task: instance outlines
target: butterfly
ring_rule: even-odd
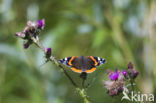
[[[63,59],[61,59],[58,61],[62,64],[64,64],[71,68],[72,71],[79,73],[84,73],[88,74],[86,73],[91,73],[95,71],[97,69],[95,68],[101,65],[101,64],[105,64],[106,62],[106,60],[102,58],[98,57],[90,56],[81,56],[79,57],[73,56],[71,57],[67,57]]]

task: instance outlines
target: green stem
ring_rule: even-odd
[[[83,99],[84,101],[84,103],[90,103],[88,100],[87,96],[85,92],[85,89],[76,88],[77,91]]]

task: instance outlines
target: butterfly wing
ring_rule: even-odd
[[[71,57],[67,57],[63,59],[61,59],[58,61],[62,64],[64,64],[68,66],[69,67],[71,67],[71,70],[75,72],[80,73],[82,72],[80,65],[80,58],[75,56]]]
[[[90,56],[90,57],[94,62],[96,64],[94,64],[96,67],[102,65],[100,64],[105,64],[106,62],[106,60],[102,58],[98,57]]]
[[[63,64],[67,65],[67,66],[71,67],[71,59],[73,59],[73,57],[66,57],[64,58],[59,60],[60,63]]]
[[[88,66],[86,70],[87,73],[91,73],[95,71],[96,69],[96,67],[100,66],[100,65],[105,63],[107,61],[104,59],[99,57],[89,56],[87,62],[88,60]]]

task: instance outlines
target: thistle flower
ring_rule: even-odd
[[[128,69],[133,69],[134,67],[132,63],[133,62],[129,62],[128,65]]]
[[[128,65],[128,74],[130,79],[134,79],[138,76],[139,72],[137,72],[134,68],[133,64],[130,62]]]
[[[27,49],[30,45],[27,41],[24,45],[24,48]]]
[[[120,72],[117,68],[114,73],[112,70],[109,69],[109,71],[108,69],[106,73],[109,75],[109,79],[111,79],[104,82],[104,86],[107,90],[107,93],[111,96],[115,96],[122,92],[123,92],[124,88],[126,88],[126,80],[130,81],[129,80],[129,79],[132,80],[133,80],[138,76],[139,72],[137,72],[134,68],[133,64],[130,62],[128,65],[128,70],[122,70],[122,72]]]
[[[135,79],[138,75],[140,73],[135,70],[133,70],[133,79]]]
[[[32,44],[31,42],[34,38],[37,42],[38,38],[38,36],[41,31],[42,30],[43,30],[45,24],[45,20],[43,18],[42,20],[38,20],[37,22],[28,21],[26,26],[23,30],[22,32],[17,32],[16,31],[15,36],[17,36],[25,40],[27,40],[27,41],[24,45],[25,50],[27,48]]]
[[[117,76],[113,76],[112,75],[113,80],[109,80],[104,82],[104,86],[107,90],[107,93],[111,96],[115,96],[122,92],[125,85],[125,80],[122,74],[122,73],[119,72],[119,70],[115,70],[117,71],[113,72],[114,74],[115,75]],[[114,78],[114,77],[115,77],[115,81]],[[117,77],[117,80],[116,78]]]
[[[125,70],[123,70],[122,73],[126,78],[127,75],[127,71]]]
[[[24,45],[23,45],[26,50],[32,43],[32,40],[28,40],[25,44],[24,42]]]
[[[45,24],[45,20],[43,18],[42,20],[38,20],[37,22],[38,26],[39,29],[43,29]]]
[[[52,49],[50,48],[45,48],[46,54],[46,58],[49,59],[52,53]]]

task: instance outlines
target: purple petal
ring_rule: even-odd
[[[110,72],[109,78],[112,80],[117,80],[120,74],[119,70],[117,68],[116,71],[111,73]]]
[[[37,22],[38,26],[38,28],[43,29],[43,28],[45,24],[45,20],[43,18],[42,20],[38,20]]]
[[[52,49],[50,48],[45,48],[46,54],[46,58],[49,58],[50,57],[52,53]]]
[[[25,34],[21,32],[16,32],[15,35],[21,38],[25,36]]]
[[[26,49],[32,44],[32,40],[28,40],[25,44],[24,42],[24,48]]]
[[[138,76],[139,72],[138,73],[135,69],[133,72],[133,78],[136,78]]]
[[[51,48],[47,48],[47,53],[51,55]]]
[[[29,43],[25,43],[24,46],[25,50],[26,49],[31,45]]]
[[[127,76],[127,71],[125,70],[123,70],[122,73],[124,76]]]

